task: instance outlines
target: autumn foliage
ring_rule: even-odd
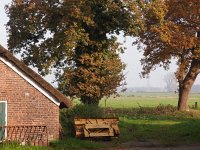
[[[143,50],[143,58],[141,61],[143,68],[142,76],[144,77],[150,73],[153,70],[160,66],[167,70],[172,60],[175,60],[178,67],[176,74],[177,79],[179,83],[179,97],[178,110],[189,110],[188,105],[188,98],[190,90],[196,78],[200,71],[200,6],[200,0],[153,0],[151,1],[140,1],[138,4],[138,9],[142,24],[143,24],[143,28],[140,33],[138,39],[136,43],[140,44],[139,48]]]
[[[126,35],[129,31],[134,35],[134,18],[129,6],[128,1],[114,0],[62,0],[31,0],[27,1],[17,0],[13,0],[11,5],[7,6],[7,13],[10,19],[7,25],[7,30],[9,34],[8,46],[10,51],[14,53],[19,53],[26,64],[31,65],[38,68],[39,72],[43,75],[51,73],[51,68],[56,68],[55,75],[61,91],[65,94],[72,97],[80,98],[83,103],[94,104],[98,104],[99,100],[104,96],[109,96],[117,92],[117,87],[122,86],[124,77],[123,72],[122,72],[125,66],[121,61],[119,54],[124,50],[117,41],[117,36],[122,30]]]
[[[178,67],[176,75],[179,85],[179,95],[178,110],[189,110],[188,105],[188,98],[190,90],[196,78],[200,71],[200,10],[200,0],[115,0],[31,0],[27,1],[17,0],[13,0],[11,5],[6,7],[7,13],[10,19],[7,25],[7,30],[9,34],[8,46],[10,51],[16,53],[20,53],[24,62],[29,65],[32,65],[38,68],[40,73],[44,75],[49,73],[52,68],[56,68],[55,74],[61,91],[67,95],[80,98],[83,103],[93,104],[98,104],[99,100],[104,96],[108,96],[117,92],[117,89],[122,83],[124,76],[122,72],[125,67],[118,56],[124,50],[117,41],[117,36],[121,33],[137,38],[136,42],[144,57],[140,60],[143,67],[141,75],[144,77],[148,76],[150,72],[154,70],[158,67],[162,67],[167,70],[172,60],[175,60]]]

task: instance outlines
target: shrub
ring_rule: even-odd
[[[75,106],[71,109],[67,109],[69,110],[67,113],[67,117],[69,118],[73,117],[74,119],[74,117],[89,118],[97,118],[104,117],[103,110],[102,108],[98,107],[95,105],[86,105],[80,104]]]
[[[60,113],[60,120],[64,135],[64,136],[69,135],[69,136],[73,136],[74,130],[74,117],[89,118],[100,118],[107,117],[104,114],[103,109],[94,105],[88,105],[78,104],[80,105],[75,105],[73,108],[69,109],[62,109]]]
[[[141,106],[138,108],[105,108],[105,113],[110,115],[117,116],[130,116],[147,115],[155,115],[170,114],[174,114],[172,113],[176,112],[177,108],[175,106],[169,105],[163,105],[161,104],[156,107],[150,108],[152,107],[141,107]]]
[[[177,107],[174,106],[169,104],[167,105],[163,105],[161,104],[156,107],[154,109],[155,114],[170,114],[175,112],[176,110],[177,112]]]

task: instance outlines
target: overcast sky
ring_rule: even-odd
[[[139,59],[140,60],[142,56],[142,54],[138,52],[136,46],[132,46],[132,43],[133,39],[127,37],[125,45],[127,48],[127,49],[123,55],[121,57],[123,61],[127,64],[127,67],[125,71],[126,77],[127,87],[140,87],[145,86],[164,87],[165,85],[165,83],[163,79],[166,74],[170,72],[174,72],[176,67],[175,65],[171,65],[171,69],[169,71],[165,71],[161,68],[159,68],[155,71],[150,74],[150,78],[148,79],[141,79],[139,76],[140,71],[141,73],[141,67]],[[5,5],[11,3],[11,0],[0,0],[0,44],[6,48],[7,48],[7,35],[5,25],[8,20],[8,19],[5,13],[5,8],[4,10]],[[195,83],[198,84],[198,81]],[[122,39],[119,40],[123,41]]]

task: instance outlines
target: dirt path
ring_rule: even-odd
[[[194,146],[190,147],[186,146],[182,146],[180,147],[135,147],[123,148],[109,149],[112,150],[200,150],[200,147],[198,146]]]
[[[130,142],[124,143],[120,146],[113,148],[107,150],[200,150],[200,146],[199,144],[191,145],[184,145],[172,147],[171,146],[169,147],[165,147],[155,142],[151,142],[147,141],[143,142],[137,142],[133,141],[135,142]]]

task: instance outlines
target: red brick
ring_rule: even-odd
[[[2,62],[0,60],[0,101],[7,101],[8,114],[7,119],[7,125],[9,126],[20,125],[46,125],[48,129],[49,135],[50,140],[54,139],[58,139],[59,135],[59,107],[45,96],[39,91],[36,89],[24,79]]]

